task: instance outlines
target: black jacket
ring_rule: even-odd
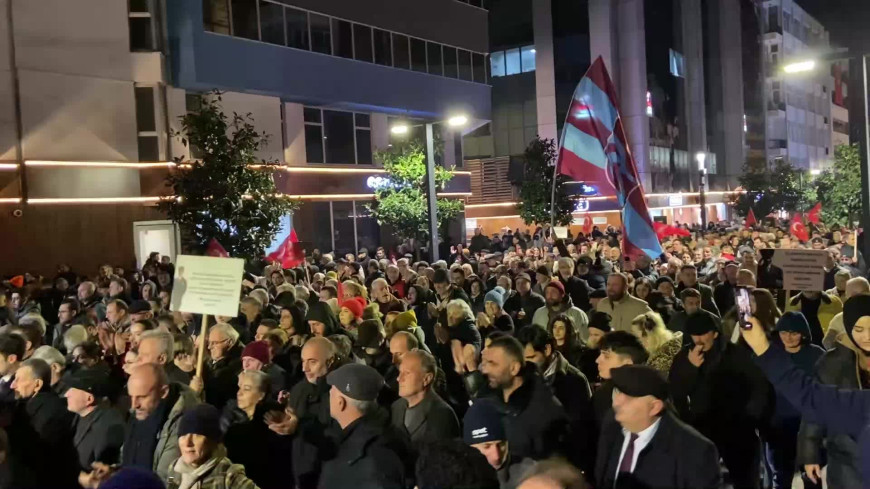
[[[118,463],[120,459],[120,451],[124,441],[125,433],[125,421],[118,410],[109,406],[100,405],[86,417],[76,416],[74,423],[74,436],[73,441],[78,454],[80,470],[89,472],[93,462],[99,462],[109,465]]]
[[[570,422],[571,436],[566,440],[569,445],[567,452],[572,462],[587,471],[592,469],[593,465],[596,434],[591,398],[592,394],[588,380],[582,372],[570,364],[559,352],[555,350],[555,372],[544,378],[545,383],[550,387],[553,393],[562,406]]]
[[[802,422],[797,441],[797,462],[799,466],[810,464],[824,465],[824,452],[827,452],[827,478],[829,487],[859,487],[863,484],[860,471],[859,446],[857,440],[846,433],[828,432],[823,425],[812,423],[805,419]],[[861,388],[856,355],[851,349],[838,343],[835,348],[825,353],[816,365],[815,374],[819,383],[837,386],[841,389],[857,390]]]
[[[268,402],[259,402],[252,420],[248,420],[246,415],[243,422],[231,425],[224,438],[224,444],[227,450],[227,457],[235,463],[243,465],[247,476],[261,489],[285,489],[293,479],[291,459],[293,439],[291,435],[279,435],[268,428],[264,421],[264,415],[270,410],[282,410],[281,406]]]
[[[713,289],[708,285],[697,282],[694,286],[690,287],[699,291],[701,295],[702,301],[701,305],[702,309],[706,310],[720,317],[720,312],[713,298]],[[681,281],[676,288],[675,293],[677,297],[680,297],[681,292],[687,288]]]
[[[666,411],[660,420],[657,430],[652,439],[638,454],[634,470],[631,474],[623,474],[614,482],[619,466],[621,452],[625,436],[620,425],[611,417],[606,421],[601,433],[595,470],[596,487],[605,488],[682,489],[694,489],[717,488],[721,485],[718,453],[714,444],[694,429],[681,421],[670,411]]]
[[[238,342],[220,360],[207,362],[204,377],[205,398],[206,402],[221,410],[228,401],[235,398],[238,390],[238,376],[242,369],[241,353],[243,348]]]
[[[589,299],[590,288],[586,281],[576,276],[570,276],[567,280],[563,279],[560,274],[559,279],[564,285],[566,294],[570,297],[574,305],[585,312],[589,311],[591,307]]]
[[[416,409],[420,409],[420,423],[413,426],[405,427],[404,418],[409,404],[404,398],[400,398],[391,405],[391,423],[393,427],[407,436],[414,443],[424,443],[455,438],[460,436],[459,422],[452,408],[432,390],[429,390]]]
[[[507,436],[512,453],[517,457],[522,458],[544,459],[556,454],[564,454],[567,450],[566,440],[570,439],[569,422],[565,410],[542,377],[538,373],[535,365],[527,363],[522,374],[524,379],[523,385],[513,392],[504,406],[506,412],[505,425]],[[499,391],[499,400],[503,399]]]
[[[729,311],[735,304],[735,299],[734,295],[735,287],[730,282],[726,281],[717,285],[714,290],[713,296],[716,307],[719,311]],[[708,308],[701,306],[706,310]]]
[[[505,311],[509,313],[514,321],[515,331],[519,331],[523,327],[531,324],[535,311],[546,305],[546,301],[544,297],[537,293],[530,291],[526,296],[522,296],[519,292],[515,292],[506,299],[504,306]],[[524,311],[524,317],[519,319],[518,315],[520,310]]]
[[[345,488],[362,489],[405,489],[411,486],[413,461],[407,439],[402,438],[379,413],[373,413],[356,420],[343,430],[335,457],[324,462],[318,488],[323,489]]]
[[[300,421],[293,441],[292,454],[292,465],[297,487],[304,489],[316,487],[320,476],[322,461],[334,457],[336,445],[341,433],[340,426],[330,417],[329,400],[329,387],[324,375],[315,385],[304,379],[298,382],[290,391],[288,403]]]

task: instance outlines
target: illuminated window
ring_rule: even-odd
[[[682,54],[671,49],[669,51],[669,59],[670,71],[673,76],[681,77],[685,78],[685,70],[684,59]]]

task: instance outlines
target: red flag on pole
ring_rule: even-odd
[[[750,209],[748,214],[745,220],[745,226],[746,228],[750,228],[755,225],[757,224],[757,220],[752,209]]]
[[[266,258],[271,261],[276,261],[281,263],[282,268],[292,268],[298,265],[304,261],[301,248],[299,248],[294,244],[298,243],[298,238],[295,229],[291,229],[290,234],[275,251],[269,254]]]
[[[584,235],[588,235],[592,232],[593,228],[593,222],[592,217],[588,214],[584,217],[584,221],[582,230],[584,234]]]
[[[802,221],[802,216],[800,212],[799,212],[794,215],[790,225],[790,230],[791,234],[798,238],[801,242],[805,242],[809,240],[809,235],[805,225]]]
[[[229,254],[223,246],[213,237],[209,242],[205,254],[206,256],[217,257],[221,257],[228,258]]]
[[[675,236],[686,237],[690,236],[690,232],[685,229],[655,221],[653,222],[653,226],[657,235],[659,239],[664,239],[669,236]]]
[[[811,210],[807,212],[806,217],[807,221],[814,224],[818,225],[820,222],[820,213],[822,209],[821,203],[817,203]]]

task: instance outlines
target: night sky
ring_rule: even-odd
[[[861,52],[870,54],[870,0],[797,0],[798,5],[802,6],[805,10],[822,23],[829,32],[831,42],[839,46],[847,47],[857,54]]]

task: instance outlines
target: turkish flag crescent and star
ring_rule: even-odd
[[[811,210],[807,212],[806,217],[807,221],[814,224],[818,225],[820,222],[820,213],[822,209],[821,203],[817,203]]]
[[[805,242],[809,240],[809,235],[806,227],[802,221],[802,216],[800,212],[797,212],[794,216],[790,225],[790,230],[791,234],[798,238],[801,242]]]
[[[205,254],[206,256],[228,258],[229,254],[223,246],[213,237],[209,242]]]
[[[298,265],[304,261],[302,254],[302,250],[296,246],[298,239],[295,229],[291,229],[290,234],[275,251],[266,256],[267,259],[274,262],[276,261],[281,263],[282,268],[292,268]]]
[[[745,220],[745,228],[750,228],[755,225],[757,224],[757,220],[752,209],[750,209],[747,216]]]
[[[587,214],[584,219],[583,228],[582,228],[584,235],[588,235],[592,232],[593,228],[593,222],[592,217],[588,214]]]

